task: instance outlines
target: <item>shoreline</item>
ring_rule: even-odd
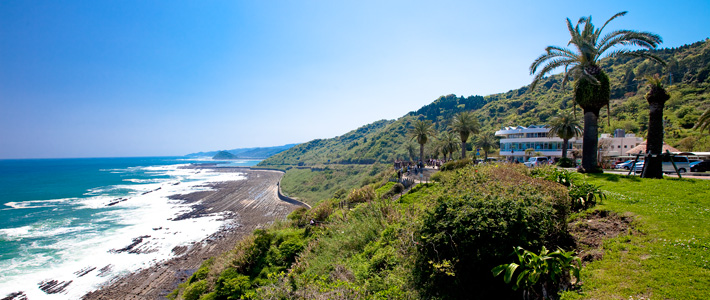
[[[207,169],[219,172],[243,172],[247,179],[236,181],[229,181],[212,184],[213,191],[200,191],[182,195],[173,195],[169,198],[193,205],[191,210],[174,218],[174,220],[197,218],[209,214],[222,213],[227,225],[199,242],[173,249],[176,256],[168,260],[157,262],[153,266],[113,278],[98,289],[87,293],[81,298],[86,300],[103,299],[163,299],[200,267],[203,261],[232,249],[234,245],[257,229],[284,218],[292,211],[300,206],[309,205],[283,195],[280,191],[280,182],[284,171],[254,169],[246,167],[217,167],[213,165],[204,165],[196,164],[185,168]]]

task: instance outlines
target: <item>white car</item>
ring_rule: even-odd
[[[537,166],[544,165],[548,164],[549,162],[548,158],[543,156],[539,156],[541,157],[530,157],[528,161],[523,163],[525,164],[524,165],[528,167],[533,167]]]
[[[690,166],[688,158],[684,156],[676,156],[672,158],[679,173],[684,173],[690,171]],[[663,156],[662,171],[664,173],[676,173],[676,169],[674,168],[669,156]],[[634,172],[639,174],[643,170],[644,162],[640,162],[636,164]]]

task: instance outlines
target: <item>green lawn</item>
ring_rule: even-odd
[[[596,208],[632,214],[635,220],[633,226],[636,231],[604,242],[604,256],[602,260],[591,263],[583,269],[582,278],[583,283],[582,294],[566,293],[563,299],[710,299],[710,180],[678,179],[643,179],[633,176],[624,176],[609,174],[586,175],[587,181],[601,186],[609,198]]]

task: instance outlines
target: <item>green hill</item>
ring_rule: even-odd
[[[229,152],[225,151],[220,151],[212,157],[212,159],[217,160],[226,160],[237,159],[239,158],[235,155]]]
[[[297,144],[288,144],[283,146],[263,147],[245,148],[241,148],[229,150],[224,150],[224,152],[227,152],[235,156],[235,158],[266,158],[278,153],[286,150],[296,145]],[[221,151],[210,151],[206,152],[200,152],[188,154],[185,156],[190,157],[212,157],[218,154]]]
[[[461,111],[472,110],[481,122],[482,132],[492,133],[504,126],[519,125],[543,124],[562,110],[575,109],[570,85],[565,89],[560,89],[561,75],[547,77],[534,91],[528,92],[528,86],[502,93],[485,96],[471,96],[467,97],[452,95],[441,96],[433,102],[396,120],[381,120],[335,138],[314,140],[294,147],[264,160],[260,165],[265,166],[290,165],[312,165],[330,163],[369,163],[378,162],[387,163],[397,159],[408,159],[406,145],[409,141],[407,133],[412,121],[418,118],[424,118],[434,122],[437,130],[442,131],[446,129],[452,116]],[[608,114],[603,111],[600,117],[600,133],[612,133],[615,128],[623,128],[629,133],[645,136],[648,122],[648,104],[643,96],[647,91],[644,75],[666,74],[666,85],[671,97],[664,112],[667,143],[679,149],[687,151],[710,151],[710,136],[691,129],[702,112],[710,107],[710,40],[702,41],[676,48],[662,49],[653,52],[668,62],[667,68],[640,58],[617,58],[603,60],[602,65],[611,80],[612,99]],[[581,112],[577,106],[577,116],[581,119]]]

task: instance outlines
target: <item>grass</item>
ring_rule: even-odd
[[[667,178],[660,180],[610,174],[585,175],[587,182],[600,185],[607,194],[607,199],[596,209],[605,209],[622,213],[631,213],[635,219],[634,226],[636,231],[604,242],[604,258],[587,265],[582,272],[583,287],[580,294],[569,292],[565,294],[563,299],[707,299],[710,295],[710,181],[704,180]]]
[[[333,164],[320,169],[300,169],[294,168],[287,170],[281,181],[281,187],[283,192],[289,196],[294,197],[311,205],[332,197],[341,189],[343,194],[349,192],[350,190],[375,181],[375,176],[389,166],[380,164],[368,165],[337,165]]]

